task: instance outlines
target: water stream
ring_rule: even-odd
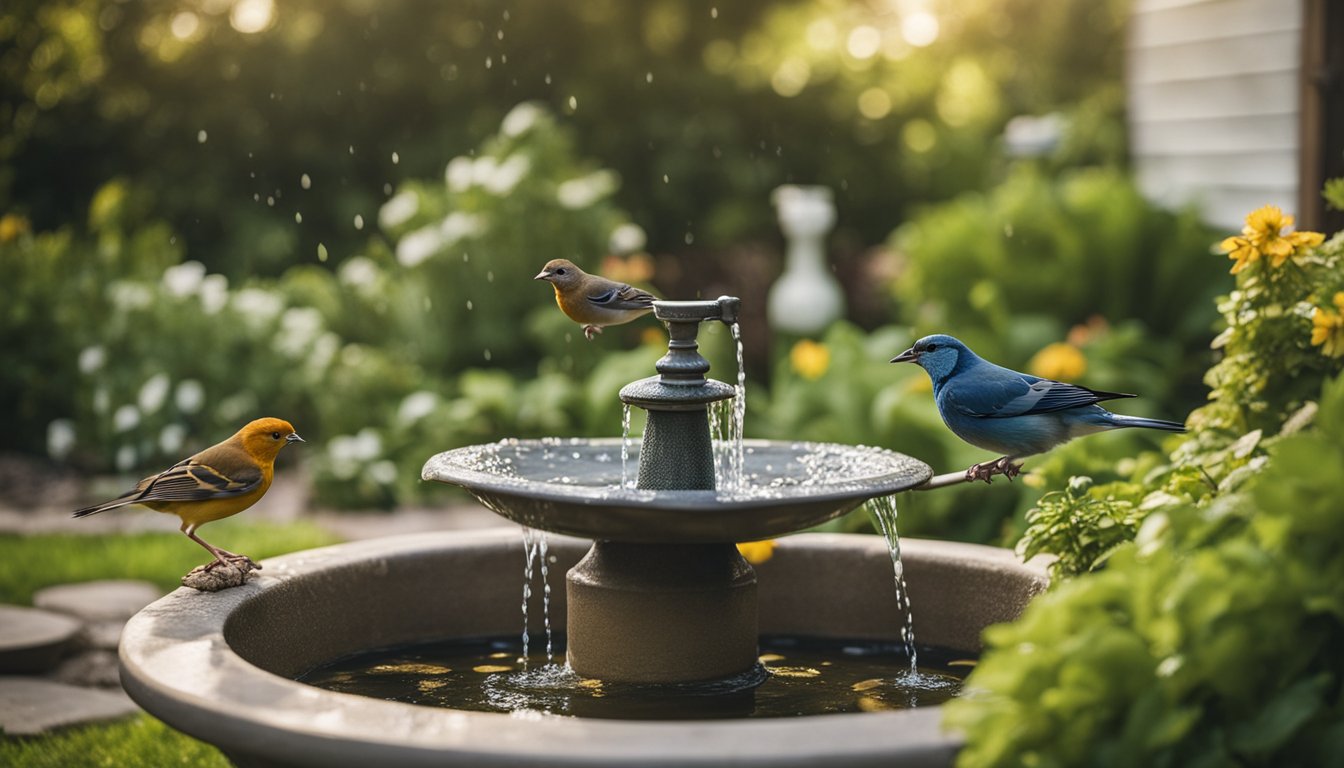
[[[880,531],[886,540],[891,555],[898,608],[904,612],[904,620],[900,631],[900,635],[909,659],[909,669],[911,674],[918,674],[918,661],[910,599],[904,575],[899,535],[897,531],[897,518],[898,512],[894,496],[880,496],[867,501],[867,506],[874,518]]]
[[[553,636],[549,615],[551,588],[549,583],[548,540],[546,532],[528,527],[522,527],[525,553],[523,598],[521,607],[523,622],[521,663],[525,669],[530,656],[529,649],[529,605],[531,600],[533,575],[539,570],[542,584],[543,602],[543,622],[546,641],[545,658],[548,665],[553,663]],[[539,569],[534,568],[534,562],[539,562]]]
[[[621,481],[621,488],[634,487],[629,478],[628,467],[631,443],[630,432],[632,406],[627,403],[623,405],[622,426],[621,463],[622,470]]]

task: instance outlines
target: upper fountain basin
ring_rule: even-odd
[[[422,478],[462,486],[496,513],[530,528],[600,540],[659,543],[698,543],[754,541],[800,531],[850,511],[868,499],[912,488],[931,478],[931,468],[908,456],[879,448],[822,443],[744,440],[745,483],[739,488],[689,491],[643,490],[632,487],[638,472],[639,445],[631,444],[625,472],[631,486],[622,487],[622,439],[552,439],[510,440],[461,448],[436,455],[424,464]]]

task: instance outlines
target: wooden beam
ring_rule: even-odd
[[[1344,229],[1344,212],[1327,209],[1320,193],[1326,179],[1344,177],[1344,4],[1333,0],[1303,0],[1302,59],[1300,82],[1301,113],[1300,172],[1298,223],[1301,228],[1331,233]]]

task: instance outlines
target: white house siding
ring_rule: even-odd
[[[1297,203],[1299,179],[1299,103],[1302,9],[1301,0],[1134,0],[1126,58],[1130,143],[1138,181],[1147,196],[1166,205],[1198,202],[1210,223],[1237,230],[1248,212],[1270,202],[1291,212]]]

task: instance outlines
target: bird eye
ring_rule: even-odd
[[[926,349],[930,352],[935,351],[939,346],[935,343],[928,344]]]
[[[564,268],[559,268],[555,270],[555,274],[559,275],[563,275],[567,273],[566,269]]]
[[[281,436],[279,432],[271,432],[271,437],[276,440],[279,440]]]

